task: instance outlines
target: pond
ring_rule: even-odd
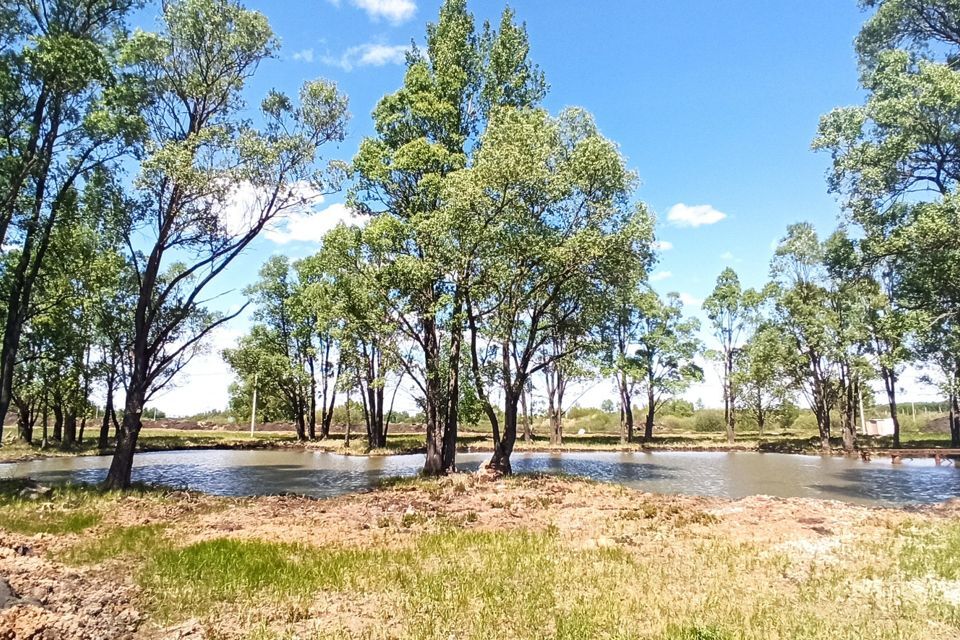
[[[870,505],[900,505],[938,502],[960,495],[960,469],[949,463],[939,467],[924,459],[897,465],[882,457],[869,462],[849,458],[742,452],[654,452],[648,453],[572,452],[568,453],[514,453],[514,471],[573,474],[653,492],[736,498],[759,494],[783,497],[806,497],[839,500]],[[195,450],[137,454],[133,475],[135,481],[186,488],[220,495],[241,496],[288,493],[327,497],[371,488],[384,478],[417,474],[423,463],[423,455],[402,455],[378,457],[344,456],[330,453],[281,450]],[[0,464],[0,478],[29,477],[42,481],[100,482],[105,476],[110,457],[73,457]],[[463,471],[475,471],[489,454],[459,454],[458,463]]]

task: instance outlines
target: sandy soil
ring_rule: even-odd
[[[427,485],[405,484],[360,494],[322,500],[294,497],[227,499],[187,493],[174,493],[165,498],[129,496],[114,502],[102,523],[81,535],[89,539],[110,527],[161,522],[171,525],[166,535],[183,544],[213,538],[229,537],[305,543],[315,545],[407,545],[415,534],[453,525],[480,530],[556,527],[563,541],[575,548],[626,546],[641,552],[681,529],[686,536],[722,536],[734,542],[747,541],[823,560],[843,541],[876,538],[904,519],[960,517],[960,501],[916,510],[870,508],[829,501],[759,497],[735,500],[653,495],[617,486],[549,477],[495,481],[459,474]],[[144,606],[130,572],[108,564],[94,567],[70,567],[49,558],[77,542],[77,536],[16,535],[0,532],[0,640],[139,638],[162,639],[205,638],[205,628],[193,621],[169,629],[156,628],[143,615]],[[364,603],[331,601],[310,614],[336,625],[361,617]]]

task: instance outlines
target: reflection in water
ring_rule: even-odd
[[[960,470],[951,464],[936,468],[931,461],[918,461],[896,466],[881,458],[869,463],[846,458],[751,453],[681,452],[629,453],[594,452],[554,454],[515,454],[513,462],[515,472],[563,473],[628,485],[645,491],[738,498],[758,494],[786,497],[811,497],[881,505],[937,502],[960,495]],[[300,451],[232,451],[213,450],[138,454],[133,474],[134,481],[188,488],[221,495],[249,495],[293,493],[324,497],[368,489],[387,477],[415,475],[423,465],[422,455],[356,457]],[[102,482],[110,461],[107,457],[51,458],[23,463],[0,464],[0,477],[31,477],[47,481]],[[457,459],[462,471],[475,471],[488,454],[463,454]]]

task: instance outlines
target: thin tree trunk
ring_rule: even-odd
[[[425,459],[423,471],[424,475],[435,476],[444,475],[444,449],[445,436],[444,431],[446,424],[440,410],[442,395],[440,388],[439,348],[435,333],[435,325],[432,318],[425,318],[422,322],[422,332],[424,336],[425,393],[426,445]]]
[[[654,393],[653,385],[651,383],[648,387],[648,405],[646,419],[645,423],[644,440],[649,441],[653,438],[655,414],[656,408],[656,399]]]
[[[529,444],[533,441],[533,436],[526,388],[521,393],[520,398],[524,428],[524,441]]]
[[[104,412],[103,418],[98,439],[98,447],[101,451],[107,448],[109,444],[110,428],[111,418],[114,411],[113,402],[114,404],[114,388],[113,390],[114,381],[112,375],[107,377],[107,388]]]
[[[308,367],[310,378],[310,382],[308,424],[308,435],[310,440],[316,440],[316,402],[317,394],[315,372],[314,356],[308,356]]]

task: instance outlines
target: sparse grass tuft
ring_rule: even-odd
[[[898,530],[904,541],[899,558],[900,567],[907,576],[914,577],[934,576],[947,580],[960,580],[960,522],[951,521],[932,528],[909,525],[902,527]]]
[[[165,525],[154,524],[126,527],[113,528],[92,539],[74,545],[62,554],[62,560],[68,564],[80,565],[95,564],[121,557],[128,560],[132,557],[136,559],[145,559],[165,546],[162,536]]]

